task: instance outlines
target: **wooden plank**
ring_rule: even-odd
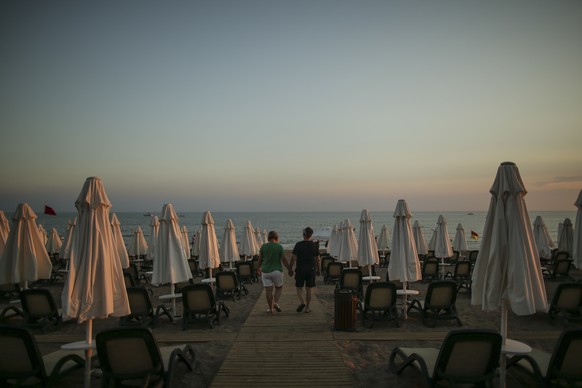
[[[289,312],[270,314],[264,312],[264,299],[260,297],[236,339],[221,367],[212,382],[211,387],[251,386],[256,387],[290,387],[307,386],[330,387],[353,387],[354,380],[343,360],[324,311],[313,311],[309,314]],[[281,299],[285,306],[292,305],[297,300],[293,288],[285,287]]]

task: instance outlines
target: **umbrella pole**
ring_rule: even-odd
[[[507,318],[508,320],[507,313],[507,301],[502,298],[501,317],[500,333],[502,336],[502,347],[505,347],[507,338]],[[506,385],[506,362],[507,358],[506,353],[502,351],[501,355],[500,366],[500,387],[504,388]]]
[[[89,388],[91,385],[91,367],[92,347],[91,349],[92,343],[92,319],[87,320],[86,333],[86,338],[87,346],[85,350],[85,358],[84,381],[84,387]]]
[[[172,311],[174,316],[176,316],[176,298],[174,297],[172,297]],[[171,284],[171,295],[174,296],[175,294],[175,286],[172,282]]]

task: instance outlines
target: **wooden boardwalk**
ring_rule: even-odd
[[[284,312],[270,314],[265,312],[267,308],[264,293],[260,297],[240,332],[234,341],[233,345],[211,385],[213,387],[251,386],[256,387],[296,387],[300,386],[321,387],[354,387],[354,380],[343,360],[336,343],[331,327],[317,301],[312,301],[312,313],[296,312],[298,301],[291,278],[286,277],[282,295],[279,303]]]

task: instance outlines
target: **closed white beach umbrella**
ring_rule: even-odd
[[[147,256],[149,260],[155,260],[159,256],[158,249],[159,227],[160,224],[157,216],[152,216],[150,223],[150,234],[149,239]]]
[[[219,248],[215,230],[214,221],[210,211],[206,211],[203,215],[201,223],[202,223],[202,233],[200,237],[200,249],[199,264],[201,269],[209,269],[209,277],[212,278],[212,269],[218,268],[220,264]]]
[[[75,230],[77,222],[77,217],[75,216],[71,222],[69,219],[65,237],[58,256],[62,259],[68,260],[70,257],[71,248],[73,241],[73,237]],[[68,263],[67,266],[68,268]]]
[[[459,223],[457,226],[455,236],[453,243],[453,249],[459,252],[459,253],[463,251],[467,251],[466,237],[465,232],[463,226]]]
[[[405,200],[400,199],[393,214],[394,220],[391,255],[388,267],[389,280],[398,280],[402,282],[405,290],[407,287],[407,282],[414,282],[421,279],[421,270],[416,247],[410,222],[411,214]]]
[[[174,284],[187,281],[192,278],[185,251],[182,245],[182,236],[178,222],[178,217],[174,209],[172,204],[164,204],[161,216],[159,220],[158,247],[159,256],[154,261],[152,279],[152,285],[171,284],[171,293],[174,294]]]
[[[47,252],[51,255],[58,253],[59,253],[62,243],[61,239],[57,232],[56,228],[52,228],[48,239],[46,245]]]
[[[573,251],[572,258],[577,269],[582,269],[582,190],[581,190],[575,204],[577,211],[575,223],[573,243]]]
[[[226,263],[230,263],[230,267],[232,267],[234,262],[238,261],[240,258],[239,251],[236,238],[236,233],[235,226],[232,220],[228,219],[225,226],[222,240],[219,251],[220,255],[221,262]]]
[[[130,245],[127,253],[131,256],[135,256],[138,260],[139,256],[147,254],[148,246],[143,233],[143,230],[138,226],[133,233],[130,241]]]
[[[10,229],[9,224],[9,222],[5,216],[4,212],[0,209],[0,256],[4,250]]]
[[[341,247],[341,243],[343,236],[343,221],[341,221],[337,227],[336,237],[332,244],[332,247],[330,253],[334,258],[338,258],[339,256],[340,251]]]
[[[263,238],[261,230],[259,227],[256,227],[254,232],[255,238],[256,243],[259,248],[265,243],[263,240]]]
[[[52,265],[47,251],[39,233],[35,221],[37,217],[30,207],[26,202],[18,205],[12,217],[12,227],[10,230],[3,253],[0,257],[0,284],[14,284],[23,282],[26,289],[29,283],[40,279],[50,279],[52,269]]]
[[[422,227],[418,221],[416,220],[412,228],[415,245],[417,249],[417,253],[420,255],[427,255],[428,253],[428,249],[429,249],[425,238],[422,232]]]
[[[267,229],[263,229],[262,235],[262,239],[263,243],[267,243],[268,241],[268,234]]]
[[[507,336],[507,313],[508,307],[516,314],[521,316],[534,314],[538,311],[547,312],[546,293],[538,254],[524,197],[527,193],[517,166],[511,162],[505,162],[500,165],[494,182],[490,190],[491,200],[486,219],[482,241],[472,277],[472,285],[471,304],[482,306],[483,311],[501,309],[501,326],[500,330],[504,343]],[[505,364],[500,367],[502,387],[505,382]]]
[[[330,236],[327,246],[327,252],[332,256],[334,256],[334,250],[337,244],[338,234],[338,227],[337,225],[333,225],[331,229]]]
[[[447,223],[446,219],[443,215],[439,215],[437,223],[436,235],[435,252],[435,257],[439,258],[443,260],[452,256],[453,255],[453,251],[447,227]]]
[[[181,230],[182,236],[182,242],[185,252],[187,258],[189,259],[191,256],[190,242],[188,228],[184,225],[183,225]]]
[[[48,242],[48,237],[47,233],[42,224],[38,224],[37,227],[38,232],[40,235],[44,245],[46,246],[47,240]]]
[[[358,239],[358,243],[357,260],[360,266],[368,266],[368,274],[372,275],[371,266],[379,264],[379,256],[377,243],[375,237],[372,219],[368,209],[363,209],[361,213],[360,222],[360,227]]]
[[[111,225],[114,238],[114,243],[122,268],[129,268],[130,264],[128,253],[124,241],[121,230],[120,222],[114,212],[111,217]]]
[[[91,366],[90,359],[92,352],[91,346],[92,340],[92,319],[105,319],[112,316],[117,317],[128,315],[130,311],[121,265],[116,252],[113,234],[109,218],[109,211],[111,205],[100,178],[90,177],[85,182],[80,194],[75,203],[78,213],[77,229],[74,234],[74,239],[71,249],[69,271],[62,293],[62,300],[63,316],[77,319],[79,323],[87,322],[86,331],[86,341],[88,345],[85,351],[86,360],[85,373],[85,386],[89,387]]]
[[[436,247],[437,235],[437,231],[436,227],[433,231],[431,238],[428,243],[428,250],[430,250],[435,251]]]
[[[351,260],[357,260],[358,246],[357,240],[354,228],[349,219],[345,219],[343,225],[342,234],[342,238],[340,244],[338,259],[341,261],[348,261],[351,267]]]
[[[378,250],[384,253],[385,253],[390,250],[391,241],[390,240],[389,233],[387,225],[383,225],[377,241]]]
[[[561,222],[558,223],[557,234],[557,238],[556,243],[558,243],[560,239],[562,230],[563,230],[563,223]]]
[[[200,251],[200,238],[202,231],[202,227],[199,227],[197,231],[195,240],[193,246],[193,250],[192,255],[196,257],[199,257]]]
[[[568,217],[563,222],[563,228],[560,234],[558,242],[558,250],[568,252],[570,258],[572,257],[573,251],[573,244],[574,234],[572,222]]]
[[[552,255],[551,249],[555,247],[555,245],[550,236],[546,226],[541,216],[537,216],[534,222],[534,230],[533,228],[534,237],[538,253],[540,258],[550,259]]]
[[[247,220],[244,226],[239,252],[246,257],[251,257],[255,255],[258,251],[260,247],[257,247],[256,241],[254,237],[254,229],[250,220]]]

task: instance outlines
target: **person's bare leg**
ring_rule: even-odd
[[[312,288],[310,287],[306,287],[306,312],[309,312],[310,310],[310,304],[312,297]]]
[[[278,302],[282,293],[282,286],[280,287],[275,287],[274,296],[274,300],[273,307],[277,306],[276,308],[278,312],[280,312],[280,308],[278,304]]]
[[[301,287],[296,287],[296,291],[298,298],[300,302],[300,304],[305,304],[305,302],[303,294],[303,288]]]
[[[265,290],[266,298],[269,310],[272,311],[273,309],[273,288],[272,286],[270,287],[265,287]]]

